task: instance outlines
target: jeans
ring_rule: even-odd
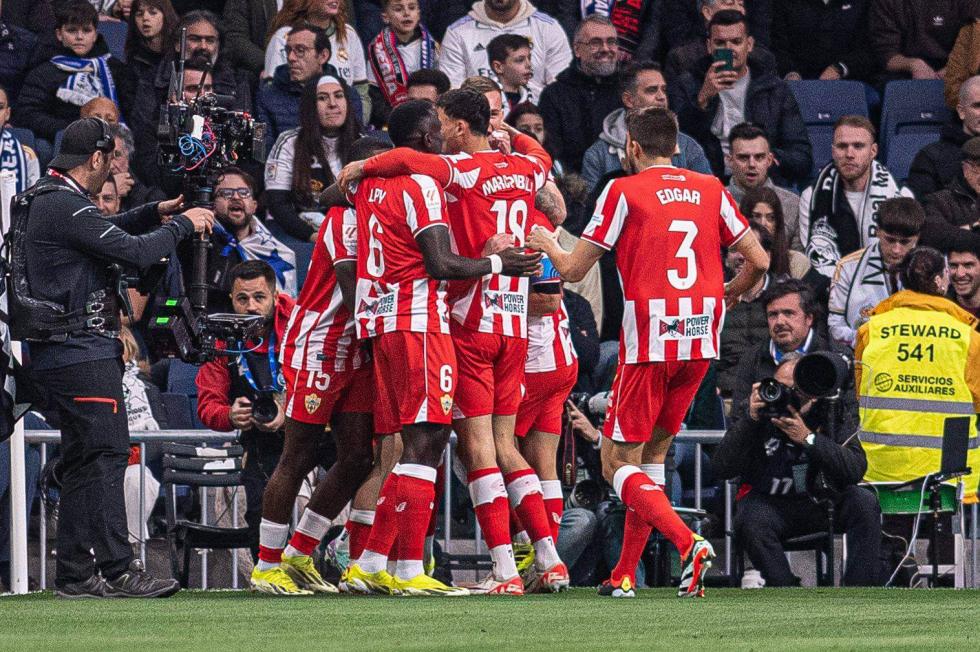
[[[598,519],[592,511],[583,508],[571,507],[564,511],[560,525],[558,541],[556,545],[559,556],[568,566],[573,586],[592,586],[596,584],[595,571],[598,559],[598,549],[595,536],[597,529]]]

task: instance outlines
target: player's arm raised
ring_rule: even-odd
[[[579,240],[573,251],[567,252],[559,245],[555,237],[542,228],[536,226],[532,229],[527,241],[527,247],[541,251],[548,256],[552,264],[564,280],[570,282],[576,282],[581,281],[594,264],[602,257],[606,250],[583,239]]]
[[[509,247],[486,257],[475,259],[460,256],[452,252],[449,228],[441,223],[424,229],[415,236],[422,253],[426,272],[432,277],[440,280],[477,278],[493,273],[500,273],[510,276],[532,276],[539,268],[540,254],[527,254],[516,248]]]
[[[729,308],[736,304],[741,296],[759,282],[768,269],[769,265],[769,257],[759,242],[753,231],[748,230],[732,247],[744,257],[744,264],[738,273],[725,287],[725,300]]]
[[[345,193],[349,192],[352,184],[365,177],[378,177],[387,178],[415,174],[422,174],[433,178],[443,187],[447,186],[451,179],[451,170],[449,165],[440,155],[424,153],[405,147],[399,147],[377,155],[365,160],[352,162],[345,166],[338,177],[337,184]]]

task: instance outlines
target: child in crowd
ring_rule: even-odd
[[[523,102],[537,103],[528,86],[533,74],[531,59],[531,42],[527,37],[516,34],[502,34],[491,40],[487,46],[487,58],[503,90],[505,102],[504,112],[508,113]]]
[[[392,108],[408,99],[407,83],[409,75],[419,69],[431,69],[436,67],[438,55],[438,45],[420,21],[421,14],[418,0],[383,0],[382,17],[386,25],[370,44],[368,51],[369,66],[368,75],[369,81],[378,88],[387,104]]]

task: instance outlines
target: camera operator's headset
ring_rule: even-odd
[[[114,137],[110,125],[103,118],[93,117],[90,119],[97,121],[101,129],[101,134],[99,140],[96,141],[96,150],[108,154],[112,153],[115,149]]]

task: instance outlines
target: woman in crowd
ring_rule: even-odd
[[[305,22],[326,30],[330,40],[331,56],[329,63],[334,66],[343,81],[348,85],[356,89],[361,98],[364,119],[371,115],[371,105],[369,95],[365,54],[357,32],[348,20],[346,4],[343,0],[285,0],[270,27],[270,35],[266,49],[265,66],[262,77],[271,77],[278,66],[287,63],[285,49],[287,35],[294,24]]]
[[[134,0],[128,16],[128,27],[125,51],[127,65],[138,83],[144,79],[151,83],[163,56],[166,45],[171,42],[173,32],[179,20],[170,0]]]
[[[305,88],[300,103],[300,127],[283,132],[276,141],[268,157],[265,171],[266,203],[273,218],[290,235],[301,240],[312,240],[325,216],[323,210],[316,207],[313,195],[333,184],[341,169],[349,160],[351,146],[361,134],[361,125],[351,109],[350,88],[341,80],[333,76],[326,75]]]
[[[786,231],[782,205],[775,191],[764,186],[750,190],[746,193],[739,207],[742,214],[752,222],[759,224],[769,235],[772,239],[771,261],[769,271],[774,276],[788,275],[793,278],[800,279],[804,277],[811,267],[807,258],[803,253],[790,249],[788,235]]]

